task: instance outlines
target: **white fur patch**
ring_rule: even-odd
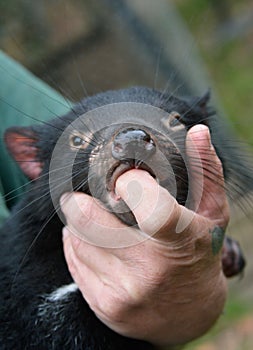
[[[68,295],[78,290],[78,286],[74,283],[72,283],[68,285],[65,285],[57,289],[46,297],[47,300],[51,302],[55,302],[60,301],[68,297]]]
[[[71,284],[60,287],[51,293],[46,295],[42,296],[44,300],[43,301],[38,307],[38,317],[41,318],[47,317],[46,318],[54,316],[54,317],[58,317],[62,312],[65,307],[66,303],[71,295],[73,293],[77,291],[78,291],[78,287],[75,283],[71,283]]]

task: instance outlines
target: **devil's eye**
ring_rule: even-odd
[[[169,123],[171,127],[172,127],[176,126],[180,124],[180,115],[173,115],[170,119]]]
[[[72,146],[77,147],[83,147],[81,146],[85,145],[85,139],[84,141],[81,137],[77,136],[73,136],[71,139],[71,142]]]
[[[181,122],[181,117],[179,113],[175,111],[172,111],[169,115],[162,120],[164,125],[168,128],[173,128],[182,125]]]

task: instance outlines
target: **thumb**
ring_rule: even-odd
[[[183,211],[191,212],[179,205],[176,200],[167,190],[160,186],[158,184],[150,174],[145,171],[133,169],[125,173],[119,177],[116,183],[116,191],[126,203],[134,214],[140,229],[148,235],[151,236],[156,235],[156,239],[169,240],[174,239],[174,237],[168,237],[168,232],[175,232],[178,221]]]
[[[209,130],[205,125],[197,125],[192,127],[188,133],[186,143],[188,157],[190,162],[191,182],[191,188],[194,204],[194,210],[199,214],[204,216],[209,219],[215,221],[220,226],[224,228],[227,226],[229,218],[229,208],[226,196],[225,187],[222,164],[216,153],[211,141]]]
[[[203,248],[211,247],[211,236],[209,233],[214,225],[211,221],[178,204],[175,198],[165,189],[158,185],[156,181],[146,172],[142,170],[132,170],[125,173],[119,177],[116,183],[116,188],[117,192],[130,208],[134,214],[140,229],[148,235],[153,237],[157,242],[162,243],[176,244],[178,248],[184,249],[185,245],[191,241],[201,240]]]

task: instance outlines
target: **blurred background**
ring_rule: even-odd
[[[58,0],[0,0],[0,48],[69,99],[76,101],[87,95],[110,89],[122,88],[133,85],[144,85],[161,89],[168,89],[178,95],[201,95],[210,87],[212,92],[212,101],[222,117],[228,119],[243,143],[248,144],[252,152],[253,142],[253,125],[252,121],[253,105],[253,2],[248,0]],[[237,278],[229,283],[229,298],[223,315],[212,331],[201,339],[188,345],[184,349],[207,350],[253,350],[253,237],[252,232],[253,216],[246,204],[247,217],[240,210],[232,209],[232,221],[227,233],[240,241],[248,261],[248,265],[244,276]]]

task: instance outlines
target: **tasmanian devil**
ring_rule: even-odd
[[[98,198],[103,204],[128,225],[136,225],[135,218],[124,202],[115,198],[114,187],[117,176],[130,169],[139,168],[148,171],[158,182],[175,196],[180,204],[190,206],[190,180],[185,152],[185,138],[187,130],[196,124],[202,123],[209,126],[213,143],[223,165],[228,194],[233,198],[239,197],[252,186],[252,173],[241,162],[240,154],[229,140],[213,110],[208,107],[209,93],[199,98],[178,98],[166,92],[161,92],[146,88],[137,87],[118,91],[111,91],[87,98],[75,105],[69,113],[50,122],[25,128],[12,127],[5,132],[6,145],[12,155],[18,162],[24,173],[32,180],[29,190],[14,208],[10,217],[1,229],[0,264],[1,271],[0,338],[1,349],[116,349],[152,349],[150,344],[120,336],[101,323],[90,309],[69,274],[62,248],[62,237],[63,219],[59,207],[59,199],[64,192],[81,191]],[[228,276],[234,275],[242,271],[245,261],[237,243],[228,237],[224,242],[223,265],[224,273]]]

